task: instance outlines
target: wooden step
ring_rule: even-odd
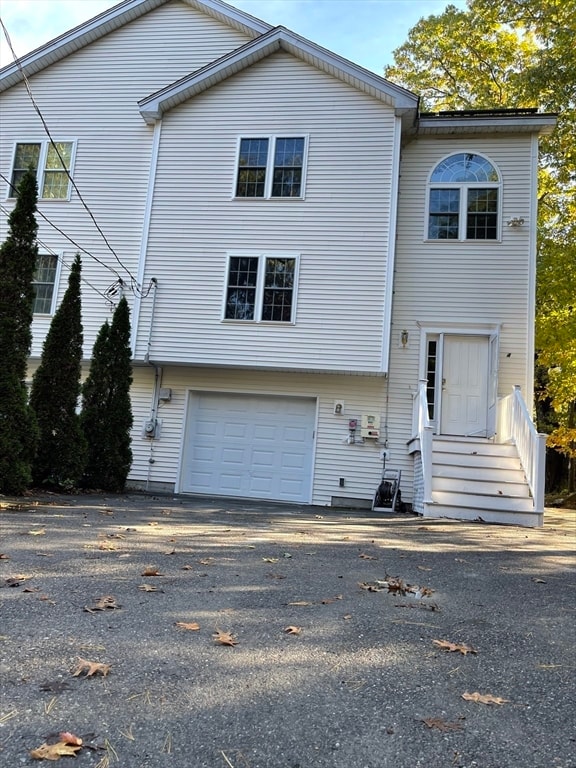
[[[533,511],[518,511],[500,510],[454,506],[434,503],[427,505],[425,517],[434,518],[445,518],[459,520],[465,520],[528,527],[540,527],[543,523],[543,514]]]
[[[502,482],[525,483],[525,476],[523,470],[489,466],[485,467],[473,466],[473,473],[470,472],[470,467],[462,465],[438,463],[433,463],[433,477],[440,477],[469,479],[472,473],[474,479],[478,480],[498,482]]]
[[[457,466],[473,468],[490,468],[515,470],[520,469],[520,462],[517,456],[498,456],[480,455],[473,453],[459,453],[441,452],[434,448],[432,459],[434,465],[438,465]]]
[[[433,500],[436,504],[459,508],[465,508],[513,512],[530,512],[533,508],[533,502],[531,498],[527,497],[512,497],[488,494],[474,493],[461,493],[443,490],[433,491]]]
[[[517,457],[517,450],[515,445],[508,443],[495,443],[488,441],[483,441],[467,440],[457,441],[453,439],[439,438],[433,438],[433,452],[448,453],[467,455]]]
[[[473,478],[467,477],[463,478],[444,476],[437,473],[433,473],[432,491],[446,491],[456,493],[486,495],[508,498],[530,498],[529,488],[523,476],[519,482],[514,482],[508,479],[508,473],[504,472],[499,479],[492,477],[488,479],[480,479],[475,472]]]

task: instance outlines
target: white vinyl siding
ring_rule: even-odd
[[[382,370],[382,343],[395,119],[392,109],[283,52],[266,59],[165,115],[162,126],[144,282],[153,276],[159,281],[153,319],[151,323],[152,298],[143,301],[136,356],[145,356],[151,326],[151,359],[166,363],[227,364],[310,370],[378,372]],[[288,326],[222,323],[222,296],[226,287],[227,253],[232,249],[299,253],[298,312],[295,325]],[[232,199],[238,136],[309,135],[305,200],[295,205],[292,199]]]
[[[171,402],[161,403],[158,414],[161,424],[160,439],[151,441],[142,436],[142,427],[150,412],[154,373],[151,368],[135,367],[132,392],[134,417],[133,444],[134,461],[129,480],[143,487],[147,482],[165,484],[169,490],[183,490],[185,479],[185,419],[190,392],[225,393],[315,399],[318,403],[315,442],[314,471],[311,500],[313,504],[330,505],[333,497],[360,499],[371,502],[382,473],[381,446],[375,441],[347,445],[349,419],[360,419],[364,412],[381,416],[382,431],[384,435],[386,396],[386,379],[382,377],[351,376],[240,370],[174,367],[163,368],[162,386],[172,388]],[[391,452],[390,462],[398,462],[406,452],[405,442]],[[334,401],[343,401],[345,405],[342,414],[334,414]],[[340,477],[345,480],[344,488],[339,485]]]
[[[68,200],[39,201],[39,211],[109,269],[82,252],[84,345],[84,355],[89,355],[101,323],[109,316],[107,300],[103,294],[121,277],[126,283],[130,304],[134,298],[128,288],[137,272],[148,186],[153,129],[144,123],[137,106],[139,100],[247,42],[246,35],[196,10],[187,3],[172,2],[158,8],[72,54],[30,78],[31,89],[54,136],[59,139],[58,126],[65,125],[66,136],[77,140],[73,177],[113,252],[107,245],[75,193]],[[1,94],[2,138],[0,145],[0,171],[10,179],[15,144],[22,141],[42,143],[48,140],[22,83]],[[65,261],[71,263],[78,248],[38,215],[39,238],[49,250],[63,254]],[[34,324],[33,356],[40,355],[47,324],[40,317]],[[6,236],[6,217],[0,213],[0,241]],[[0,199],[8,198],[8,185],[0,180]],[[4,206],[10,210],[15,202],[9,199]]]
[[[396,267],[391,344],[390,380],[390,438],[392,445],[406,439],[412,420],[413,399],[419,378],[425,371],[425,333],[464,333],[484,328],[483,333],[488,336],[493,328],[500,327],[498,396],[510,394],[514,384],[520,384],[530,398],[532,385],[529,374],[529,327],[533,322],[530,312],[530,285],[531,139],[529,135],[496,136],[490,137],[467,136],[444,139],[422,137],[404,147],[401,174]],[[502,221],[522,216],[527,222],[520,228],[503,227],[502,241],[422,241],[427,213],[427,180],[430,172],[440,160],[452,152],[478,152],[492,161],[501,174]],[[411,466],[408,460],[405,465],[406,481],[409,486]],[[402,329],[408,332],[407,346],[401,344]]]

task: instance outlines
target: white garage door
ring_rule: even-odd
[[[191,394],[182,475],[182,491],[210,495],[221,495],[295,502],[310,502],[316,403],[315,399],[236,394],[199,392]]]

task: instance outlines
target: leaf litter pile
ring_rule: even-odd
[[[114,595],[107,593],[90,599],[90,594],[75,598],[76,608],[94,617],[86,617],[95,627],[112,615],[122,622],[122,616],[140,606],[137,610],[146,611],[147,601],[168,600],[178,573],[192,585],[191,597],[204,589],[213,594],[217,591],[212,583],[218,577],[210,575],[210,587],[204,588],[202,582],[208,575],[228,566],[231,559],[217,549],[215,556],[200,556],[197,544],[162,535],[160,524],[149,524],[150,534],[158,537],[158,549],[147,549],[147,556],[170,556],[170,565],[151,565],[134,562],[121,594],[122,604]],[[293,649],[315,638],[313,618],[321,611],[328,610],[347,625],[354,626],[355,603],[359,592],[351,587],[339,593],[315,594],[312,584],[306,595],[293,594],[291,599],[278,601],[276,631],[279,643],[282,635],[299,639],[286,640]],[[386,574],[382,577],[383,551],[374,549],[372,554],[364,550],[354,556],[368,572],[365,579],[356,583],[368,600],[382,600],[371,593],[382,593],[389,610],[407,608],[439,613],[447,607],[433,600],[436,591],[432,586],[413,583],[403,577]],[[213,623],[197,620],[190,599],[191,613],[172,621],[171,643],[205,643],[210,639],[213,647],[222,647],[222,654],[250,653],[249,642],[244,636],[245,627],[239,611],[232,609],[217,610],[222,628]],[[93,734],[78,737],[69,729],[44,736],[41,745],[28,751],[33,760],[57,761],[62,758],[78,756],[84,751],[107,751],[108,756],[115,754],[112,746],[97,742]],[[93,659],[98,655],[77,655],[72,667],[62,664],[76,685],[92,687],[102,685],[113,686],[121,664],[114,657],[114,648],[106,649],[107,662]],[[272,575],[287,594],[285,582],[289,582],[294,568],[301,567],[302,558],[314,558],[317,554],[298,545],[289,551],[287,545],[278,546],[278,552],[259,552],[257,545],[244,545],[244,551],[253,557],[252,569],[273,564],[284,569]],[[123,532],[102,533],[96,541],[119,539],[123,541],[123,550],[103,549],[96,542],[91,551],[98,551],[97,557],[119,562],[131,555],[130,536],[143,530],[125,527]],[[430,658],[440,660],[443,655],[457,654],[468,660],[480,652],[467,642],[451,639],[431,638]],[[436,715],[417,719],[428,729],[452,734],[464,730],[465,717],[459,714],[451,721]],[[460,695],[461,701],[490,708],[503,706],[511,701],[495,694],[463,691]],[[65,696],[74,694],[74,689],[61,678],[36,685],[45,693]],[[4,586],[19,589],[36,574],[17,574],[4,578]],[[124,697],[128,701],[154,702],[148,690]],[[41,536],[43,541],[50,538],[50,526],[27,530],[28,535]],[[362,690],[365,680],[344,680],[349,691]],[[1,557],[7,567],[15,563],[18,555],[8,549]],[[129,726],[119,732],[129,741],[135,739]],[[161,751],[171,751],[172,738],[166,737]],[[227,530],[211,535],[210,540],[226,538]],[[392,619],[407,625],[422,623],[399,619]],[[417,565],[416,570],[430,572],[429,566]],[[270,579],[269,571],[261,570],[262,579]],[[44,707],[48,713],[52,708],[53,699]],[[142,577],[153,579],[154,583],[142,583]],[[117,582],[111,581],[107,588],[116,589]],[[102,761],[102,768],[111,763],[111,759]],[[110,521],[102,519],[101,526],[110,525]],[[300,623],[293,622],[296,615],[302,617]],[[94,641],[93,647],[105,650]],[[69,614],[73,605],[66,605]]]

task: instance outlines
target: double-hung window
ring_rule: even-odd
[[[55,142],[44,141],[36,142],[16,143],[11,180],[11,185],[9,195],[14,198],[18,186],[24,174],[30,167],[36,172],[40,199],[68,200],[70,193],[70,178],[74,156],[74,142],[68,141],[61,141]]]
[[[430,178],[429,189],[427,238],[431,240],[496,240],[499,235],[499,200],[500,180],[497,170],[487,159],[479,155],[470,153],[459,153],[446,158],[435,167]]]
[[[224,319],[258,322],[294,323],[295,315],[295,297],[298,267],[298,255],[250,253],[229,253],[224,313]]]
[[[304,194],[306,164],[307,140],[305,136],[293,137],[276,136],[268,137],[241,138],[239,144],[235,196],[239,198],[302,198]]]
[[[36,266],[33,281],[34,296],[33,309],[33,314],[53,314],[56,295],[56,287],[58,280],[60,263],[58,257],[52,254],[39,254],[36,261]]]

